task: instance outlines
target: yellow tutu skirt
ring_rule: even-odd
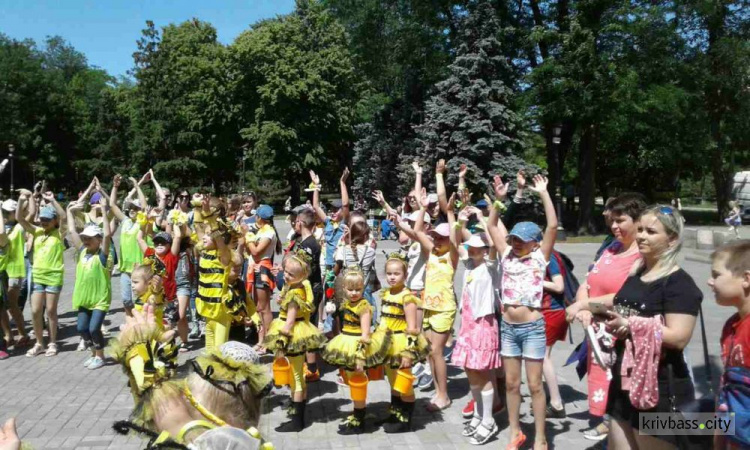
[[[351,371],[356,370],[357,360],[362,360],[364,369],[372,368],[381,365],[384,361],[391,342],[391,338],[390,334],[384,333],[373,333],[370,337],[370,344],[363,347],[362,351],[358,351],[360,344],[360,335],[350,335],[342,333],[333,338],[326,346],[322,354],[322,358],[329,364],[336,367]]]
[[[293,327],[289,338],[280,333],[286,323],[278,318],[273,320],[266,335],[263,343],[266,348],[272,352],[283,351],[288,356],[294,356],[321,349],[324,345],[326,341],[325,337],[317,328],[307,321],[296,321]],[[279,341],[288,342],[283,348],[279,346]]]
[[[402,357],[405,356],[409,357],[413,363],[425,361],[431,350],[429,342],[421,332],[418,336],[412,336],[402,332],[394,332],[384,329],[378,329],[372,336],[382,333],[387,333],[391,335],[390,345],[386,354],[385,365],[393,369],[400,367]],[[412,340],[416,339],[416,343],[409,343],[410,338]]]

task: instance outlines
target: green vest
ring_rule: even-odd
[[[8,234],[9,244],[7,251],[7,264],[5,269],[9,278],[26,278],[26,267],[24,255],[25,253],[25,232],[20,224],[16,223],[13,227],[11,232]]]
[[[102,264],[99,253],[91,255],[87,253],[86,249],[82,248],[79,254],[78,262],[76,268],[76,277],[72,301],[74,311],[81,307],[91,310],[95,309],[105,311],[109,310],[111,298],[111,289],[110,274],[106,267]]]
[[[59,229],[52,230],[50,234],[46,234],[42,228],[36,228],[34,234],[34,247],[32,273],[34,283],[49,286],[63,286],[63,274],[64,270],[63,257],[64,248]]]
[[[137,241],[137,236],[139,229],[139,225],[128,218],[122,222],[120,238],[120,254],[119,271],[126,273],[131,273],[136,265],[142,263],[143,257],[143,253],[140,248]]]

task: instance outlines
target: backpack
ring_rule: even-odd
[[[750,446],[750,370],[742,367],[727,367],[723,376],[723,384],[719,391],[719,395],[717,413],[726,412],[734,414],[735,428],[735,434],[727,436],[728,439],[742,446]]]
[[[574,265],[568,256],[553,249],[551,256],[556,259],[557,262],[564,280],[564,297],[565,305],[568,306],[575,302],[575,298],[580,285],[578,280],[573,273]]]

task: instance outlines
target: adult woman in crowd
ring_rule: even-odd
[[[611,304],[616,293],[622,286],[635,263],[641,259],[636,238],[638,221],[646,205],[642,194],[628,193],[621,195],[612,201],[609,207],[611,219],[611,228],[615,241],[603,251],[601,256],[593,265],[587,275],[586,282],[581,285],[576,296],[576,302],[567,308],[567,321],[579,320],[586,329],[592,322],[592,315],[589,309],[589,302],[595,302]],[[602,417],[605,413],[609,379],[607,372],[596,363],[589,352],[588,357],[588,376],[589,410],[594,417]],[[584,432],[587,439],[594,440],[604,440],[609,430],[609,422],[605,419],[602,423],[591,429]]]
[[[622,287],[617,293],[611,304],[617,311],[610,311],[607,329],[617,337],[614,362],[607,406],[607,412],[613,419],[607,446],[614,449],[648,449],[652,450],[677,448],[677,435],[651,436],[638,432],[640,413],[666,413],[671,411],[671,398],[677,408],[695,399],[694,385],[683,352],[691,338],[702,301],[702,293],[693,280],[678,264],[677,258],[682,244],[683,218],[678,210],[670,206],[657,205],[646,209],[642,214],[638,228],[637,241],[642,259],[636,264]],[[627,341],[632,339],[633,314],[640,318],[662,317],[656,326],[661,327],[661,346],[655,380],[658,384],[658,400],[654,399],[655,406],[648,409],[635,407],[628,391],[623,389],[621,370]],[[647,367],[645,378],[649,378],[650,371]],[[635,360],[636,367],[643,362]],[[632,390],[637,385],[633,381]]]

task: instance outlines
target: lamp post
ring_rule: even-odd
[[[557,241],[566,241],[566,234],[563,226],[562,207],[562,187],[561,183],[562,177],[563,162],[560,156],[559,146],[561,143],[561,139],[562,125],[558,123],[553,128],[553,135],[552,142],[555,147],[555,151],[557,166],[556,170],[557,174],[555,196],[558,221],[557,234]]]
[[[11,173],[10,182],[10,195],[12,196],[15,191],[14,188],[14,151],[15,149],[13,144],[9,144],[8,148],[9,152],[10,168]]]

